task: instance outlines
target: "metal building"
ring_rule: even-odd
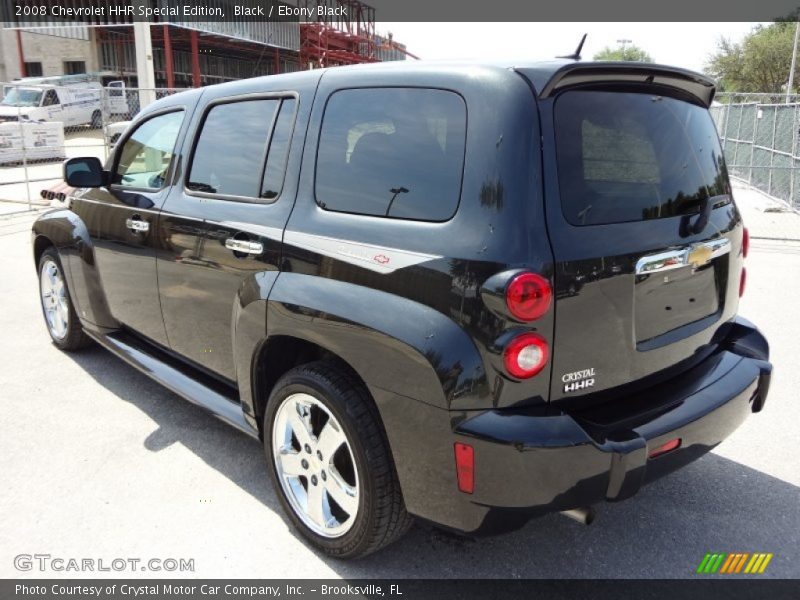
[[[204,21],[184,20],[179,16],[158,16],[150,26],[156,87],[194,87],[249,77],[327,66],[387,60],[403,60],[410,55],[403,45],[376,33],[375,9],[359,0],[298,0],[303,6],[312,8],[318,5],[346,8],[346,17],[324,17],[311,21]],[[42,0],[2,0],[6,27],[14,29],[17,37],[19,73],[26,77],[24,33],[48,31],[52,35],[78,36],[89,41],[93,58],[84,62],[96,66],[104,80],[121,79],[134,88],[137,84],[132,16],[111,15],[108,10],[101,16],[85,16],[57,23],[19,20],[11,7],[21,4],[42,5]],[[207,10],[221,9],[232,15],[232,5],[257,7],[260,3],[255,0],[207,0]],[[109,5],[99,0],[65,0],[47,3],[80,9]],[[154,8],[179,7],[182,3],[176,0],[142,0]]]

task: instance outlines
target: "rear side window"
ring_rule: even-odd
[[[414,88],[375,88],[343,90],[334,93],[328,101],[323,119],[318,151],[315,189],[318,205],[328,210],[366,215],[427,221],[445,221],[454,215],[460,199],[466,132],[466,106],[460,95],[450,91]]]
[[[206,115],[196,144],[186,187],[192,191],[221,195],[254,198],[259,198],[265,154],[273,122],[281,102],[280,98],[231,102],[213,106]]]
[[[293,129],[296,104],[296,99],[286,99],[282,102],[271,138],[261,189],[260,197],[269,200],[275,199],[280,194],[283,184],[290,141]]]
[[[728,180],[721,148],[711,117],[704,108],[672,98],[645,94],[592,91],[571,91],[560,95],[555,104],[556,147],[560,193],[563,213],[572,225],[608,224],[670,217],[698,212],[703,199],[728,193]]]

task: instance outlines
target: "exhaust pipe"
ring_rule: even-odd
[[[559,512],[561,514],[574,520],[584,525],[589,525],[594,521],[596,513],[592,507],[588,507],[584,508],[577,508]]]

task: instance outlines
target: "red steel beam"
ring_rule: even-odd
[[[17,29],[16,32],[16,40],[19,59],[19,62],[21,77],[27,77],[27,71],[24,54],[21,30]]]
[[[173,58],[171,38],[168,24],[163,25],[164,44],[165,62],[167,86],[169,88],[175,88]]]
[[[190,35],[192,62],[192,67],[193,87],[201,87],[201,76],[199,58],[199,51],[198,34],[197,30],[191,30]]]

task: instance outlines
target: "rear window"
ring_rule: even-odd
[[[635,93],[588,91],[569,91],[558,97],[555,106],[556,148],[562,211],[572,225],[588,225],[647,220],[696,213],[705,198],[729,193],[728,180],[721,148],[713,122],[706,109],[674,98]]]
[[[333,94],[327,104],[322,125],[317,161],[316,184],[316,198],[319,205],[328,210],[366,215],[428,221],[443,221],[452,217],[459,203],[464,157],[466,126],[466,105],[457,93],[442,90],[411,88],[344,89]]]

